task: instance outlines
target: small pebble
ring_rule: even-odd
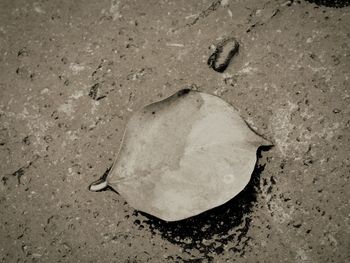
[[[216,71],[221,73],[225,71],[229,64],[233,56],[237,54],[239,49],[239,43],[233,38],[228,38],[230,39],[225,39],[217,44],[214,52],[209,58],[207,64],[208,62],[209,67],[213,68]]]

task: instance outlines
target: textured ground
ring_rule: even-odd
[[[66,0],[48,1],[0,0],[0,212],[0,262],[350,262],[349,184],[350,170],[350,90],[349,86],[350,50],[350,7],[338,8],[320,6],[304,1],[233,0],[211,1],[148,1],[104,0],[100,1]],[[276,144],[272,149],[263,151],[251,183],[242,194],[224,206],[182,223],[166,224],[135,211],[118,195],[111,191],[93,193],[86,190],[89,183],[98,178],[112,163],[119,147],[125,123],[134,110],[188,86],[217,95],[235,106],[247,122],[258,132]],[[205,64],[212,51],[209,47],[225,37],[236,37],[240,43],[240,52],[226,72],[220,75]]]

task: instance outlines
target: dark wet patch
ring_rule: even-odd
[[[143,212],[135,211],[134,216],[140,214],[147,218],[141,222],[138,218],[133,223],[140,226],[144,223],[147,225],[153,234],[159,234],[165,239],[174,244],[179,245],[185,249],[196,249],[207,256],[210,253],[220,254],[224,252],[226,244],[233,242],[235,245],[228,249],[235,253],[244,254],[250,238],[247,234],[249,228],[252,220],[251,215],[253,207],[257,200],[257,195],[260,191],[260,178],[265,166],[257,163],[253,172],[250,182],[241,193],[226,203],[220,206],[193,217],[184,220],[173,222],[166,222]],[[272,148],[265,146],[259,148],[257,154],[258,158],[261,157],[261,152]]]
[[[333,7],[337,8],[341,8],[346,7],[350,5],[350,0],[305,0],[308,2],[313,3],[319,6]]]

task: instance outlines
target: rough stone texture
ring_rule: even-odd
[[[173,1],[110,0],[94,1],[45,1],[1,0],[0,5],[0,101],[0,177],[0,262],[346,262],[350,261],[349,191],[350,163],[350,100],[349,79],[350,7],[332,8],[301,1],[234,0],[210,1],[185,0]],[[135,211],[117,194],[111,191],[92,193],[87,190],[88,184],[99,177],[112,163],[116,155],[127,119],[134,110],[188,86],[217,95],[234,105],[252,128],[275,143],[275,147],[262,153],[259,164],[266,167],[253,175],[253,185],[239,199],[186,224],[168,225]],[[226,37],[235,37],[240,43],[240,51],[224,74],[217,73],[206,65],[212,51],[208,48]],[[190,223],[203,222],[199,230]]]

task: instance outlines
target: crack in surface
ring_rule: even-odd
[[[221,4],[222,0],[215,0],[210,6],[199,14],[192,22],[187,24],[187,26],[192,26],[196,24],[200,19],[203,19],[210,15],[211,13],[216,11],[219,7]]]
[[[248,33],[252,31],[252,30],[258,26],[262,26],[266,24],[268,22],[280,12],[280,10],[281,9],[277,8],[275,9],[274,9],[271,15],[266,19],[261,19],[250,25],[246,31]],[[249,22],[252,20],[252,14],[251,12]]]

